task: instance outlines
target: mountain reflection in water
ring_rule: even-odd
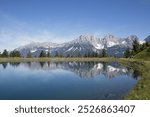
[[[94,78],[94,77],[99,75],[103,75],[107,78],[110,79],[118,77],[116,76],[125,75],[129,75],[133,77],[131,78],[137,79],[135,80],[139,79],[140,73],[138,71],[122,66],[117,63],[113,63],[99,62],[26,62],[22,63],[18,62],[11,62],[9,63],[0,63],[0,65],[2,65],[4,69],[6,69],[8,65],[15,67],[19,67],[20,65],[25,67],[29,69],[34,71],[35,70],[53,70],[60,69],[70,71],[76,74],[81,78],[85,78],[87,79]]]
[[[0,99],[11,99],[9,100],[16,99],[30,100],[32,99],[45,100],[43,99],[54,100],[78,99],[80,100],[87,99],[91,100],[96,99],[121,99],[129,93],[136,85],[140,78],[140,74],[139,72],[121,65],[117,63],[93,62],[20,62],[11,62],[7,63],[0,63]]]

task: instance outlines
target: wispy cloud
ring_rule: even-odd
[[[56,24],[52,26],[45,26],[48,25],[43,23],[43,22],[40,24],[35,26],[19,20],[15,18],[10,15],[7,15],[3,13],[1,14],[0,15],[1,20],[0,25],[1,25],[0,30],[0,51],[4,50],[5,49],[11,50],[23,45],[33,42],[48,42],[61,43],[75,39],[78,36],[82,34],[86,34],[88,33],[87,30],[84,25],[81,25],[77,23],[75,24],[72,23],[74,22],[64,22]]]
[[[11,50],[20,46],[27,44],[31,42],[56,42],[61,43],[59,42],[64,42],[70,38],[74,38],[72,37],[68,37],[68,38],[64,36],[57,35],[57,34],[54,30],[50,30],[46,28],[41,28],[40,26],[36,27],[30,25],[20,21],[9,15],[7,15],[1,14],[0,16],[1,20],[0,25],[1,25],[0,30],[0,51],[4,50],[5,49]],[[63,30],[64,29],[60,28],[60,31],[63,32]]]
[[[65,42],[65,40],[70,40],[64,37],[59,37],[54,34],[53,34],[46,30],[42,30],[38,33],[33,34],[29,34],[28,32],[19,31],[11,30],[4,30],[2,31],[1,29],[0,34],[0,44],[1,44],[0,48],[1,50],[5,49],[5,48],[10,50],[19,47],[17,46],[21,46],[32,42],[56,42],[58,43]]]

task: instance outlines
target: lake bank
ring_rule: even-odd
[[[119,62],[124,65],[132,68],[135,70],[138,70],[136,71],[140,72],[141,78],[137,85],[133,88],[133,91],[132,89],[126,97],[125,95],[125,99],[134,100],[150,100],[150,89],[149,91],[150,87],[150,61],[145,61],[141,59],[120,59]]]
[[[67,61],[65,62],[72,61],[82,61],[80,62],[85,61],[103,61],[106,62],[104,61],[108,62],[111,61],[109,62],[113,61],[112,62],[117,60],[117,59],[112,57],[108,58],[58,58],[54,57],[50,58],[13,58],[9,57],[11,58],[0,58],[0,62],[44,62],[57,61],[55,62],[59,61],[57,62],[62,61]]]

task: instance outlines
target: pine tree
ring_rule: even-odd
[[[136,38],[133,42],[133,50],[135,53],[136,55],[137,51],[138,53],[140,49],[140,45],[137,39]]]
[[[11,51],[9,56],[12,57],[21,57],[21,55],[19,51]]]
[[[28,55],[27,53],[27,58],[32,58],[32,53],[29,51]]]
[[[85,53],[84,57],[87,58],[87,54]]]
[[[5,49],[2,54],[2,57],[8,57],[9,55],[7,50]]]
[[[47,55],[47,57],[51,57],[50,52],[48,52]]]
[[[97,51],[95,54],[95,57],[98,57],[99,56]]]
[[[146,49],[147,45],[146,47],[146,43],[142,43],[144,44],[140,45],[140,51],[144,51],[142,50]]]
[[[130,57],[131,53],[129,48],[125,51],[124,55],[126,58]]]
[[[15,57],[21,57],[21,53],[19,51],[15,51]]]
[[[146,47],[150,47],[150,43],[148,42],[144,43],[146,44]]]
[[[105,49],[102,49],[102,57],[106,57],[107,56],[106,51]]]
[[[46,57],[46,52],[42,50],[39,56],[40,57]]]

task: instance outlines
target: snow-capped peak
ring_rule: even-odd
[[[32,53],[34,53],[35,56],[37,56],[40,54],[41,50],[43,50],[47,52],[50,52],[51,55],[55,55],[56,51],[60,53],[64,56],[75,56],[80,53],[82,56],[87,55],[90,51],[90,53],[95,52],[101,54],[102,50],[103,49],[105,48],[107,52],[107,54],[112,55],[119,56],[123,56],[123,54],[127,47],[128,48],[132,48],[132,44],[135,39],[139,40],[137,36],[133,35],[129,36],[126,38],[122,38],[116,37],[112,35],[107,35],[103,38],[99,38],[92,35],[80,35],[79,37],[72,41],[61,44],[59,44],[48,42],[38,43],[40,42],[33,42],[27,45],[17,48],[18,52],[19,50],[23,56],[26,56],[29,51]],[[140,43],[143,43],[143,41],[140,41]]]

